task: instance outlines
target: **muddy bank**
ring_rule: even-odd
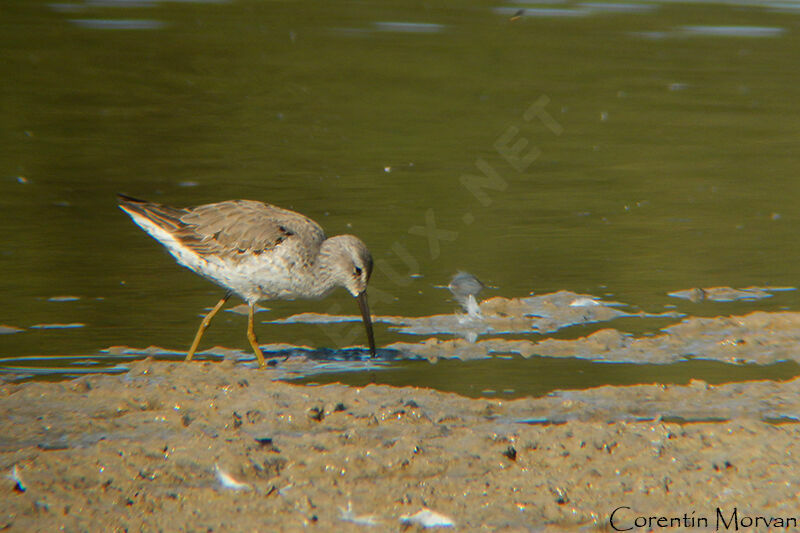
[[[674,311],[653,313],[637,310],[624,303],[606,301],[592,295],[560,291],[555,293],[519,298],[494,297],[480,302],[473,313],[457,313],[419,317],[376,316],[374,321],[388,324],[398,333],[428,337],[420,341],[400,341],[385,346],[380,355],[386,359],[451,359],[472,360],[507,354],[523,356],[572,357],[596,361],[659,364],[673,363],[690,359],[703,359],[732,363],[770,364],[782,361],[800,361],[796,348],[800,340],[800,313],[756,311],[743,316],[687,317]],[[736,290],[727,286],[673,292],[669,295],[690,300],[723,302],[769,298],[775,292],[794,290],[790,288],[754,287]],[[636,336],[610,326],[613,321],[621,318],[646,320],[667,319],[675,323],[652,334]],[[508,336],[551,334],[568,327],[594,325],[599,329],[588,335],[573,339],[542,339],[512,338]],[[304,313],[269,323],[330,323],[360,320],[357,316],[338,316]]]
[[[313,524],[318,531],[401,530],[401,520],[428,508],[440,514],[439,523],[453,522],[458,530],[520,531],[604,526],[615,507],[628,506],[633,514],[619,517],[629,521],[640,514],[714,516],[715,508],[753,515],[782,516],[797,514],[795,477],[800,455],[797,423],[800,412],[800,382],[761,382],[713,387],[697,381],[686,387],[610,387],[511,401],[477,400],[416,388],[322,386],[310,387],[274,382],[269,371],[260,372],[232,362],[187,364],[145,361],[133,364],[127,374],[90,376],[62,383],[3,384],[0,388],[0,468],[3,472],[0,525],[13,531],[66,530],[297,530]]]
[[[576,339],[546,339],[539,341],[492,338],[471,342],[465,339],[448,339],[430,338],[418,343],[396,343],[386,347],[411,356],[423,356],[433,360],[440,358],[457,357],[461,359],[477,359],[499,354],[516,354],[525,357],[536,355],[551,357],[574,357],[598,361],[667,364],[689,359],[704,359],[732,363],[748,363],[769,364],[781,361],[800,361],[800,354],[797,349],[800,339],[800,312],[768,312],[758,311],[742,316],[705,318],[693,317],[683,319],[677,324],[662,329],[660,334],[637,337],[613,328],[606,328]]]
[[[428,335],[439,334],[456,335],[471,339],[490,334],[542,334],[551,333],[570,326],[606,322],[625,317],[653,318],[657,317],[678,318],[683,315],[673,312],[654,314],[632,309],[624,303],[605,301],[592,295],[575,293],[570,291],[559,291],[555,293],[519,298],[494,297],[475,304],[475,309],[469,313],[453,313],[418,317],[386,316],[379,315],[374,317],[374,322],[388,324],[398,333],[413,335]],[[290,317],[265,322],[275,324],[298,323],[321,324],[361,320],[357,315],[332,315],[313,313],[302,313]]]

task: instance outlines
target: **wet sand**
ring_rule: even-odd
[[[0,384],[0,492],[0,528],[15,531],[131,531],[176,530],[201,531],[298,530],[337,531],[422,529],[400,522],[426,508],[442,515],[433,521],[452,522],[458,531],[517,531],[609,528],[609,516],[618,507],[617,526],[631,527],[636,516],[706,517],[712,530],[718,507],[728,519],[736,507],[739,517],[793,517],[800,513],[798,494],[800,382],[759,382],[724,385],[606,387],[510,401],[474,399],[418,388],[323,386],[302,386],[273,381],[274,374],[231,361],[184,364],[147,360],[132,364],[126,374],[89,376],[58,383]]]

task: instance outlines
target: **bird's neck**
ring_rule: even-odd
[[[335,270],[333,267],[333,260],[339,248],[334,237],[324,240],[314,261],[311,266],[311,274],[310,278],[315,281],[308,288],[308,293],[310,298],[322,298],[326,296],[340,285],[335,278]]]

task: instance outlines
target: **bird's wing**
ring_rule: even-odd
[[[298,213],[260,202],[247,200],[233,200],[182,209],[134,199],[120,195],[120,206],[126,210],[131,210],[170,234],[197,255],[260,253],[274,249],[286,242],[301,242],[311,255],[315,254],[325,237],[323,229],[312,220]]]

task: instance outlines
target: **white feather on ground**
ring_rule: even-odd
[[[361,515],[357,516],[352,509],[352,502],[348,502],[347,508],[340,508],[340,515],[339,519],[343,521],[354,523],[358,525],[373,526],[378,525],[378,522],[373,515]]]

